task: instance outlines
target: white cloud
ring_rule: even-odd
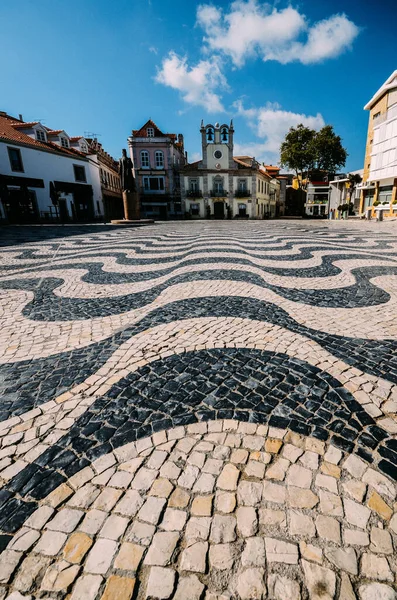
[[[285,48],[276,49],[268,52],[264,58],[267,60],[276,60],[284,64],[298,60],[304,64],[309,64],[323,61],[323,60],[336,57],[340,54],[347,48],[349,48],[359,32],[358,27],[344,15],[335,15],[327,19],[316,23],[313,27],[308,30],[308,35],[306,43],[296,42]]]
[[[156,55],[158,54],[158,49],[156,47],[152,46],[149,47],[149,52],[150,52]]]
[[[174,52],[170,52],[168,56],[164,58],[161,67],[158,71],[156,81],[174,89],[179,90],[182,95],[183,100],[188,103],[204,107],[209,112],[224,112],[224,108],[221,101],[221,96],[214,90],[221,89],[227,89],[227,82],[222,72],[220,59],[213,55],[210,60],[202,60],[194,66],[189,66],[186,57],[180,57]]]
[[[284,9],[273,8],[268,4],[262,4],[257,0],[237,0],[231,4],[228,12],[210,5],[200,5],[197,10],[197,23],[205,32],[204,40],[207,51],[215,51],[229,56],[236,67],[241,67],[248,58],[259,56],[264,60],[276,60],[282,63],[300,61],[305,64],[320,62],[325,59],[336,57],[349,47],[359,32],[358,27],[344,15],[334,15],[309,27],[306,16],[290,6]],[[305,36],[305,41],[301,41],[301,36]]]
[[[237,114],[246,120],[250,128],[261,141],[247,144],[235,144],[235,155],[248,155],[253,156],[260,161],[270,162],[279,160],[279,154],[280,146],[286,134],[291,126],[296,126],[300,123],[313,129],[317,130],[324,126],[325,122],[320,112],[314,116],[283,110],[277,103],[269,103],[262,107],[245,109],[241,100],[234,103]]]

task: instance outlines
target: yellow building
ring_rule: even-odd
[[[369,121],[365,157],[363,180],[361,187],[360,213],[365,213],[368,208],[372,206],[372,214],[376,215],[378,211],[382,211],[384,216],[396,215],[397,211],[397,85],[397,69],[391,75],[366,105],[364,109],[369,111]]]

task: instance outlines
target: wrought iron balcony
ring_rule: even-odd
[[[201,190],[188,190],[186,194],[187,197],[194,198],[202,198],[203,196],[203,194]]]
[[[237,198],[242,198],[249,197],[251,196],[251,192],[249,190],[237,189],[239,190],[235,190],[234,195]]]
[[[228,192],[225,190],[211,190],[208,194],[212,197],[224,197],[228,196]]]

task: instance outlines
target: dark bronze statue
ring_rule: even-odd
[[[121,186],[123,191],[132,192],[136,192],[135,179],[132,171],[133,167],[133,164],[131,160],[127,155],[126,149],[122,149],[122,156],[119,161],[119,171],[121,182]]]

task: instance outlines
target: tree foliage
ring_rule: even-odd
[[[349,188],[349,194],[348,198],[349,202],[350,202],[353,196],[355,188],[357,187],[357,185],[361,183],[362,179],[362,178],[357,172],[356,174],[350,173],[348,176],[349,182],[348,180]]]
[[[291,127],[284,140],[281,145],[281,165],[295,171],[298,181],[300,187],[306,187],[304,181],[310,180],[310,174],[314,171],[321,171],[327,173],[334,173],[339,169],[344,166],[348,155],[346,149],[343,147],[341,137],[336,135],[331,125],[327,125],[317,132],[301,124],[296,127]]]

